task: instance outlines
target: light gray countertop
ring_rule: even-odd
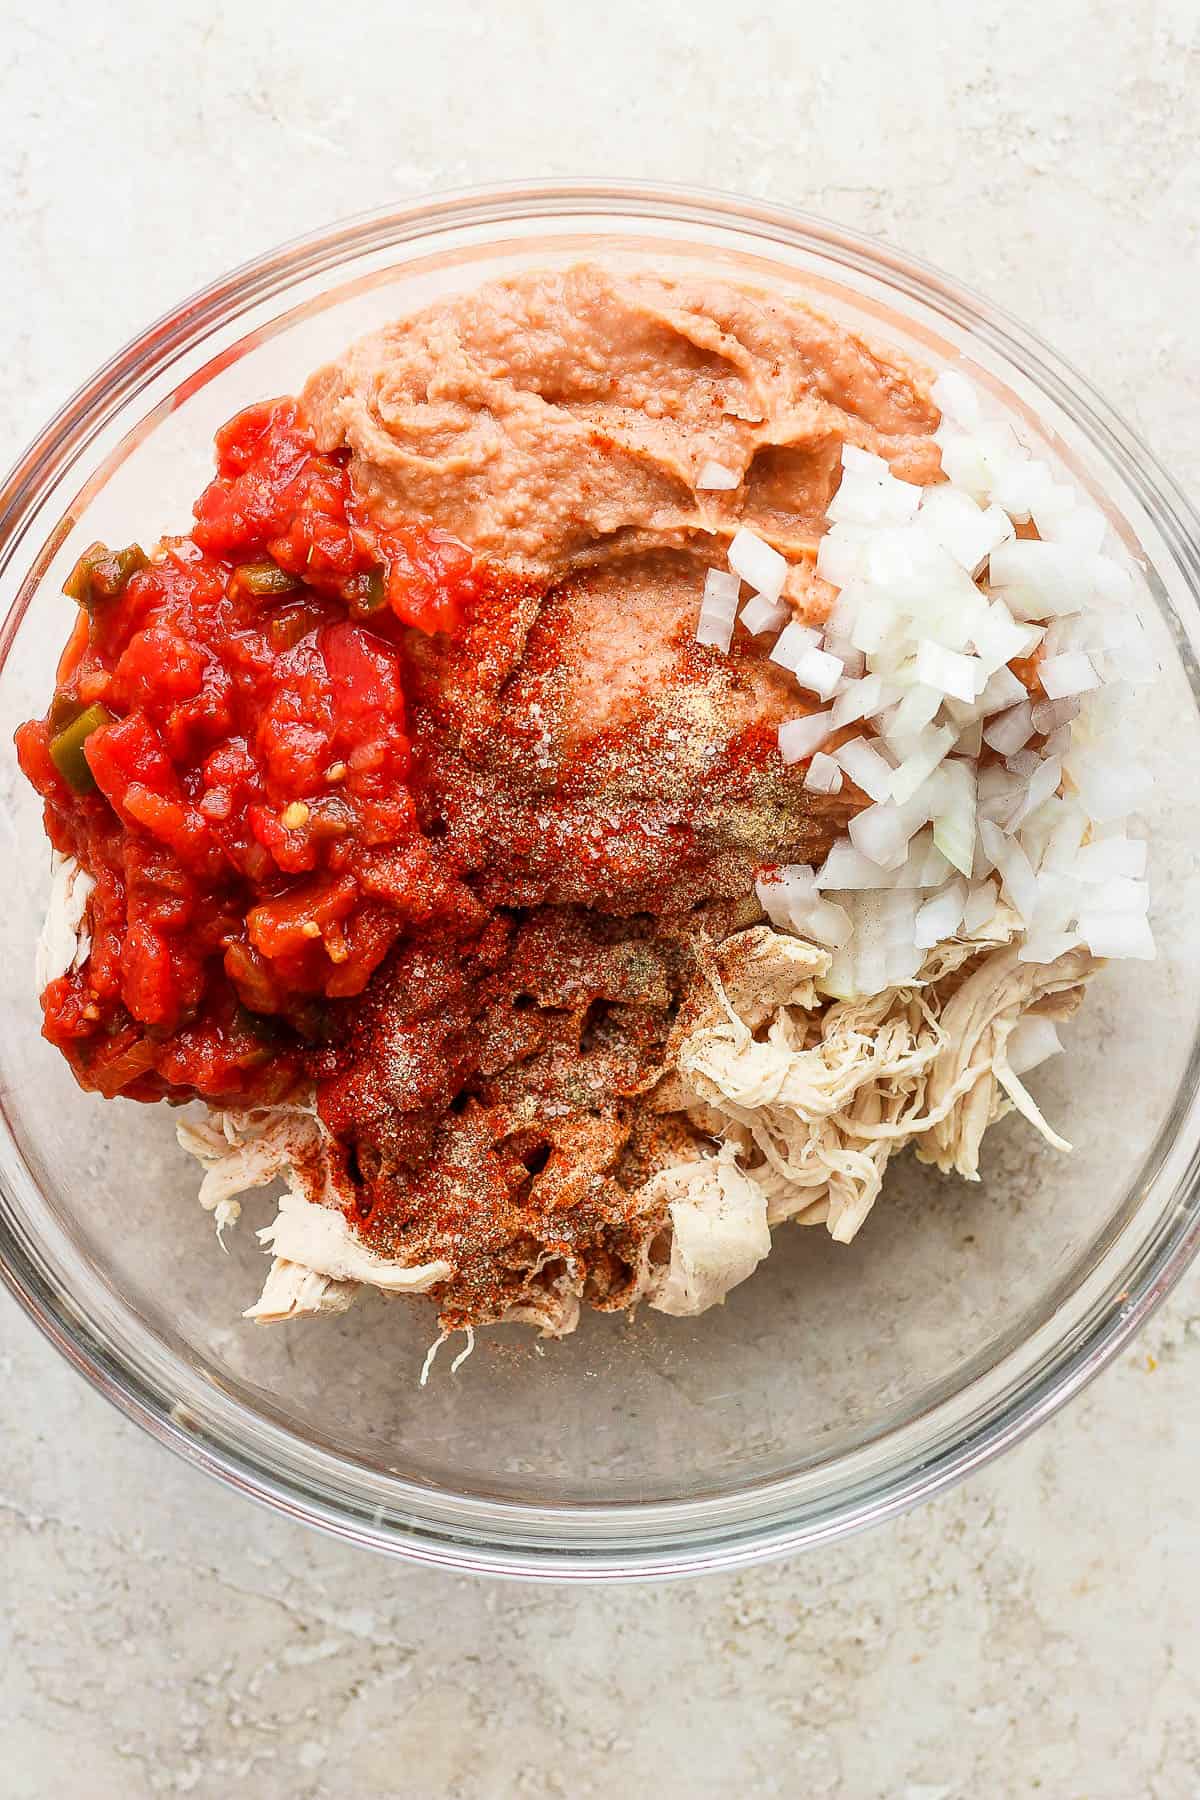
[[[572,1592],[481,1584],[372,1560],[255,1509],[169,1458],[83,1386],[11,1305],[0,1306],[3,1574],[0,1789],[13,1800],[105,1800],[163,1793],[282,1800],[656,1794],[910,1800],[1051,1795],[1057,1800],[1191,1800],[1200,1790],[1200,1287],[1193,1273],[1122,1361],[1035,1438],[965,1487],[878,1533],[786,1565],[667,1588]],[[0,458],[8,458],[102,357],[184,293],[273,242],[338,215],[438,187],[528,175],[634,175],[727,187],[825,212],[936,261],[1032,321],[1125,412],[1194,494],[1200,491],[1200,158],[1200,34],[1193,0],[1115,9],[1067,0],[993,8],[918,0],[906,5],[611,0],[603,9],[561,4],[304,7],[273,0],[100,7],[77,0],[15,0],[0,61]]]

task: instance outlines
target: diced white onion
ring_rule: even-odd
[[[1077,787],[1082,806],[1093,822],[1103,824],[1137,811],[1148,800],[1151,783],[1149,772],[1119,750],[1095,748],[1072,754],[1066,765]]]
[[[923,492],[920,487],[897,479],[886,469],[881,477],[871,471],[849,465],[844,467],[842,480],[827,509],[827,518],[834,523],[851,523],[875,526],[904,523],[916,513]]]
[[[1043,660],[1039,665],[1038,672],[1044,690],[1049,699],[1055,700],[1074,696],[1099,686],[1099,679],[1089,657],[1082,652],[1076,651]]]
[[[938,804],[933,817],[933,842],[952,866],[969,879],[972,874],[976,836],[977,780],[974,768],[965,762],[950,758],[940,772]]]
[[[873,717],[884,705],[884,687],[882,677],[877,674],[869,674],[859,679],[852,679],[844,683],[833,703],[832,713],[834,725],[839,728],[862,718]]]
[[[891,795],[893,769],[883,756],[865,739],[860,737],[851,740],[833,752],[834,759],[855,784],[874,801],[886,801]]]
[[[1034,734],[1030,705],[1026,700],[1004,712],[993,716],[986,721],[983,728],[983,740],[1002,756],[1011,757],[1021,750]]]
[[[853,929],[850,915],[841,905],[824,898],[818,898],[797,911],[795,921],[797,929],[804,935],[828,947],[837,948],[849,942]]]
[[[906,739],[918,733],[935,718],[941,706],[943,697],[940,691],[918,682],[907,691],[888,722],[888,735],[897,739]]]
[[[1014,658],[1029,655],[1041,640],[1042,632],[1040,628],[1015,621],[1002,601],[994,600],[972,627],[972,640],[976,652],[990,674]]]
[[[1146,872],[1148,846],[1145,841],[1115,836],[1084,845],[1076,852],[1071,870],[1079,880],[1090,883],[1107,881],[1117,877],[1142,878]]]
[[[944,760],[954,746],[955,732],[949,727],[936,728],[930,727],[916,738],[909,753],[892,774],[891,797],[901,804],[911,799]]]
[[[1051,508],[1034,514],[1040,536],[1047,541],[1063,543],[1080,555],[1099,553],[1107,533],[1107,520],[1095,507],[1072,504],[1061,509]]]
[[[849,636],[826,630],[822,647],[842,662],[844,667],[844,681],[861,679],[865,672],[865,656],[854,647]]]
[[[955,369],[944,369],[938,375],[931,390],[934,400],[944,416],[954,424],[968,431],[973,429],[980,423],[981,409],[978,393],[969,379]]]
[[[734,626],[734,617],[718,614],[712,614],[702,610],[698,620],[695,635],[697,642],[727,653],[731,645]]]
[[[1018,599],[1005,595],[1011,609],[1035,620],[1075,611],[1088,600],[1088,588],[1077,558],[1069,547],[1033,539],[1014,539],[997,546],[989,558],[989,579],[994,587],[1014,591]]]
[[[706,571],[702,602],[703,606],[713,612],[727,613],[731,616],[735,614],[740,592],[740,582],[738,577],[729,571],[711,568]]]
[[[1102,551],[1109,534],[1105,517],[1019,441],[1008,422],[987,417],[974,387],[951,370],[934,387],[943,416],[935,434],[947,482],[923,488],[895,479],[886,460],[851,445],[842,449],[842,475],[817,552],[816,574],[840,592],[820,635],[792,621],[771,654],[831,710],[780,727],[780,749],[789,761],[810,757],[804,785],[813,795],[834,795],[849,779],[873,802],[853,816],[822,868],[786,906],[788,926],[830,946],[834,957],[822,991],[847,998],[912,981],[927,950],[957,933],[976,939],[989,929],[1002,893],[1024,923],[1021,962],[1051,962],[1084,941],[1098,954],[1153,956],[1146,914],[1145,845],[1125,836],[1118,821],[1145,799],[1149,777],[1130,760],[1120,734],[1129,686],[1155,672],[1128,565]],[[787,569],[782,559],[752,533],[738,533],[730,565],[759,591],[742,614],[748,629],[765,629]],[[1052,1022],[1033,1014],[1007,1040],[1013,1072],[1031,1068],[1060,1047]],[[882,734],[823,751],[829,733],[862,720]],[[1040,693],[1031,696],[1010,665],[1037,652]],[[1015,527],[1029,519],[1038,534],[1018,538]],[[985,745],[1001,758],[979,767]],[[706,599],[706,620],[726,616]]]
[[[1028,935],[1018,950],[1018,961],[1022,963],[1049,965],[1084,941],[1077,932],[1053,931],[1039,932]]]
[[[1156,948],[1150,927],[1145,917],[1135,913],[1087,913],[1079,915],[1078,930],[1092,954],[1100,957],[1120,959],[1153,960],[1156,956]]]
[[[879,480],[890,474],[890,466],[884,458],[845,441],[841,450],[841,464],[843,468]]]
[[[785,625],[789,617],[789,608],[785,602],[772,601],[760,594],[755,594],[747,601],[740,614],[741,622],[751,634],[757,636],[769,631],[778,630]]]
[[[998,507],[981,508],[969,494],[947,484],[924,489],[919,515],[920,526],[973,578],[982,567],[991,551],[1013,534],[1012,523]]]
[[[910,837],[913,833],[899,807],[890,801],[875,804],[852,817],[849,823],[849,832],[852,843],[859,852],[883,869],[894,869],[904,862]]]
[[[1000,711],[1004,711],[1026,699],[1027,691],[1017,676],[1006,666],[1002,666],[990,675],[977,703],[977,710],[980,717],[987,718]]]
[[[833,727],[830,712],[821,712],[790,720],[780,725],[778,732],[778,740],[781,757],[786,764],[792,764],[812,755],[828,738]]]
[[[796,910],[812,904],[820,899],[811,865],[783,865],[770,874],[758,877],[755,884],[756,896],[773,923],[786,929],[792,924]]]
[[[1007,1061],[1012,1072],[1018,1076],[1024,1075],[1063,1050],[1054,1021],[1040,1014],[1032,1012],[1022,1017],[1009,1035],[1006,1046]]]
[[[1070,725],[1080,712],[1080,702],[1074,696],[1041,702],[1032,707],[1031,717],[1035,732],[1049,736],[1064,726]]]
[[[922,639],[918,645],[915,667],[917,680],[946,694],[967,703],[973,702],[982,690],[986,674],[977,658],[946,649],[929,639]]]
[[[794,673],[800,656],[820,643],[820,633],[814,628],[794,619],[780,634],[770,652],[770,660]]]
[[[996,911],[998,900],[998,890],[995,882],[990,879],[971,885],[964,908],[960,929],[966,935],[971,936],[988,924]]]
[[[782,592],[787,570],[786,560],[779,552],[757,535],[743,527],[738,530],[729,546],[728,557],[730,568],[756,591],[771,600],[778,600]]]
[[[1024,778],[1027,783],[1024,795],[1012,818],[1010,829],[1014,829],[1037,812],[1040,807],[1057,792],[1062,780],[1062,765],[1057,757],[1050,757],[1039,760],[1036,768]]]
[[[844,590],[861,577],[864,557],[863,546],[856,540],[835,528],[824,535],[819,542],[816,563],[816,573],[832,586]]]
[[[954,935],[962,922],[967,896],[966,882],[959,878],[922,905],[916,915],[914,926],[915,942],[918,948],[927,949]]]
[[[1028,928],[1033,919],[1038,900],[1037,879],[1024,851],[1015,839],[1006,836],[997,825],[985,819],[980,822],[979,829],[984,846],[995,867],[1000,871],[1010,901]]]
[[[851,891],[875,889],[884,884],[879,865],[858,851],[847,838],[838,838],[831,847],[825,863],[817,873],[816,882],[819,889],[826,890]]]
[[[792,668],[799,687],[815,692],[820,700],[828,700],[832,698],[843,676],[844,665],[841,660],[814,646],[804,648],[796,658]]]
[[[820,751],[813,756],[806,775],[804,786],[808,791],[834,796],[840,792],[843,784],[843,771],[833,758]]]
[[[960,756],[977,760],[982,753],[983,741],[983,719],[977,719],[960,732],[955,745],[955,753]]]
[[[696,486],[698,490],[732,490],[740,485],[741,478],[737,471],[729,468],[714,460],[704,462],[697,477]]]

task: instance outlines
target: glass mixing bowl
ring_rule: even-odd
[[[1045,1109],[1077,1148],[1062,1158],[1012,1119],[988,1137],[983,1185],[972,1187],[901,1162],[858,1240],[846,1249],[820,1231],[783,1228],[771,1259],[719,1309],[699,1319],[589,1317],[573,1339],[545,1346],[518,1328],[482,1333],[476,1353],[452,1378],[445,1352],[425,1389],[417,1379],[434,1327],[429,1307],[366,1298],[344,1317],[264,1330],[240,1320],[266,1269],[251,1227],[269,1217],[269,1200],[250,1200],[224,1254],[195,1198],[198,1170],[175,1146],[172,1111],[86,1097],[41,1037],[31,965],[48,877],[38,804],[6,753],[2,777],[9,888],[1,915],[0,1254],[7,1283],[53,1342],[102,1392],[174,1450],[247,1494],[367,1547],[458,1568],[546,1578],[628,1578],[728,1566],[822,1542],[899,1511],[969,1471],[1043,1421],[1117,1352],[1182,1271],[1198,1242],[1197,1024],[1200,966],[1189,944],[1200,905],[1200,783],[1179,776],[1200,759],[1197,666],[1200,524],[1176,485],[1084,380],[1000,309],[904,255],[819,220],[724,196],[640,187],[537,185],[441,198],[343,224],[253,261],[181,306],[103,367],[48,426],[10,475],[0,509],[0,739],[44,703],[70,616],[59,583],[83,546],[184,528],[209,466],[212,431],[249,400],[296,388],[307,371],[358,333],[447,291],[521,269],[599,255],[666,270],[712,269],[812,296],[822,308],[935,364],[959,358],[1091,490],[1144,568],[1157,613],[1164,678],[1129,731],[1157,773],[1151,814],[1159,961],[1106,970],[1070,1034],[1068,1052],[1032,1079]]]

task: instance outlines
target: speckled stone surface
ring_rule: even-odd
[[[265,1515],[177,1464],[85,1388],[11,1305],[0,1306],[0,1588],[0,1789],[8,1800],[118,1800],[162,1793],[283,1800],[626,1794],[920,1800],[1046,1795],[1065,1800],[1187,1800],[1200,1793],[1200,1289],[1192,1275],[1122,1361],[1034,1440],[957,1491],[883,1531],[791,1564],[667,1588],[573,1592],[488,1585],[380,1563]],[[1200,34],[1193,0],[1116,10],[1074,0],[991,8],[918,0],[905,7],[613,0],[600,12],[569,4],[308,7],[258,0],[172,7],[19,0],[6,11],[0,95],[0,456],[8,457],[106,353],[182,294],[271,242],[343,213],[434,188],[506,176],[616,174],[700,182],[799,203],[903,244],[1003,299],[1093,377],[1196,493],[1200,488],[1200,374],[1194,340],[1200,269]]]

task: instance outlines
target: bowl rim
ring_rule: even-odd
[[[1111,1362],[1174,1286],[1200,1247],[1200,1144],[1177,1182],[1174,1221],[1141,1246],[1136,1273],[1112,1308],[1099,1297],[1068,1343],[1020,1382],[1015,1397],[1003,1388],[963,1434],[918,1459],[879,1489],[861,1481],[849,1498],[809,1517],[789,1516],[788,1498],[800,1477],[783,1475],[752,1490],[761,1503],[714,1509],[713,1499],[541,1506],[460,1495],[438,1508],[421,1484],[396,1477],[387,1520],[337,1503],[185,1423],[132,1361],[113,1354],[64,1307],[62,1294],[0,1216],[0,1277],[52,1345],[111,1403],[167,1447],[238,1492],[344,1540],[429,1565],[532,1580],[609,1581],[675,1577],[744,1565],[829,1542],[891,1517],[944,1490],[1034,1431]],[[1200,594],[1200,519],[1177,483],[1090,382],[1011,314],[925,261],[817,215],[738,195],[679,184],[595,180],[514,182],[457,189],[362,213],[286,241],[217,278],[137,334],[73,393],[20,455],[0,486],[0,559],[16,535],[31,496],[71,468],[93,432],[139,390],[149,367],[162,367],[226,316],[236,296],[240,311],[357,256],[468,226],[492,226],[561,215],[613,214],[738,231],[806,250],[878,279],[938,313],[1010,362],[1016,349],[1024,377],[1068,407],[1091,441],[1120,471],[1154,519],[1194,594]],[[0,632],[0,656],[6,653],[24,609],[21,591]],[[581,1532],[553,1532],[570,1520]]]

